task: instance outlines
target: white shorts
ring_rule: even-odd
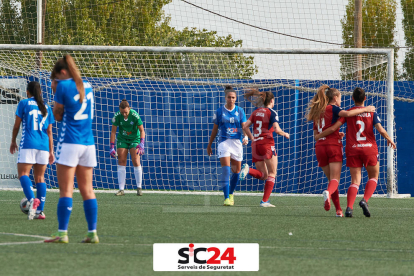
[[[56,163],[67,166],[71,167],[75,167],[79,165],[87,167],[93,167],[97,166],[96,153],[95,145],[87,145],[89,146],[77,144],[61,143],[63,144],[58,144],[58,148],[56,152]]]
[[[228,139],[218,144],[218,157],[220,158],[225,157],[229,157],[234,160],[238,161],[242,161],[243,159],[243,147],[241,141],[238,139]]]
[[[49,163],[49,152],[35,149],[20,149],[18,153],[17,163],[37,164],[46,165]]]

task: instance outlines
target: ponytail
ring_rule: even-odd
[[[325,90],[331,88],[327,85],[322,85],[322,86],[318,88],[317,93],[313,98],[310,103],[308,108],[308,112],[306,116],[307,120],[310,121],[315,121],[313,122],[319,121],[319,120],[321,116],[325,111],[325,109],[329,101],[328,97],[325,94]]]
[[[82,79],[78,68],[75,63],[74,59],[68,54],[56,62],[54,67],[52,71],[51,77],[52,79],[56,78],[56,73],[58,73],[63,69],[67,70],[69,74],[73,79],[75,83],[80,97],[79,98],[79,102],[82,103],[85,96],[85,91]]]
[[[265,107],[269,105],[271,101],[274,97],[273,93],[269,91],[267,92],[261,92],[256,89],[250,89],[244,94],[244,98],[252,103],[254,106],[259,107],[265,106]]]
[[[38,107],[41,112],[42,116],[45,117],[47,113],[47,110],[45,105],[43,101],[40,84],[34,80],[27,85],[27,90],[34,98],[37,103]]]

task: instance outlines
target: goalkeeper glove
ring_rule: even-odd
[[[117,155],[114,147],[115,147],[115,144],[114,143],[110,143],[110,152],[109,152],[111,156],[115,158],[116,156]]]
[[[136,148],[137,152],[137,154],[142,155],[145,153],[144,147],[145,139],[143,138],[140,139],[140,144],[138,144]]]

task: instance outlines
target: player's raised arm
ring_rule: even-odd
[[[375,107],[373,106],[367,106],[367,107],[356,109],[345,111],[347,110],[342,110],[337,114],[341,117],[351,117],[364,113],[370,113],[375,112]]]
[[[62,121],[64,112],[64,108],[63,105],[56,102],[54,103],[53,112],[54,116],[56,121]]]

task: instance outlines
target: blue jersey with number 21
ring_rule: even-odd
[[[46,106],[47,113],[44,118],[38,107],[36,100],[32,97],[33,98],[25,99],[19,102],[16,112],[16,114],[22,121],[22,136],[20,142],[20,149],[34,149],[46,151],[49,151],[49,137],[47,134],[47,129],[49,125],[55,122],[52,110],[48,105],[44,105]]]
[[[219,135],[219,143],[220,143],[228,139],[242,139],[243,133],[241,123],[247,122],[246,117],[243,109],[237,106],[234,107],[233,110],[228,110],[225,106],[221,106],[214,114],[213,121],[214,124],[218,125],[219,132],[218,137]]]
[[[92,129],[92,124],[94,109],[94,100],[92,87],[89,83],[84,81],[85,95],[83,103],[79,102],[79,95],[74,79],[68,79],[66,80],[59,80],[56,90],[55,98],[55,102],[64,105],[64,111],[62,123],[60,128],[58,141],[61,143],[67,143],[85,145],[94,145],[94,139]]]

